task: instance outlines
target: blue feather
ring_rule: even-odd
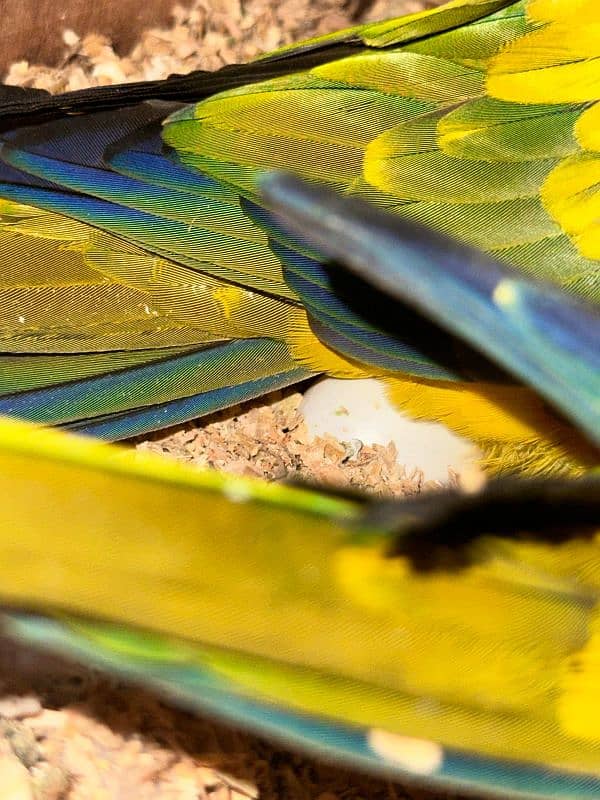
[[[295,367],[284,343],[269,339],[247,339],[218,344],[155,361],[81,379],[16,393],[0,396],[0,414],[19,417],[44,424],[70,424],[78,430],[111,439],[122,438],[173,424],[250,399],[309,377],[309,371]]]
[[[266,200],[275,206],[294,231],[309,239],[330,257],[339,259],[363,279],[396,300],[410,303],[482,351],[536,389],[577,422],[593,441],[600,443],[600,316],[595,307],[548,284],[528,279],[513,268],[463,244],[411,221],[381,211],[359,200],[340,197],[326,188],[305,183],[293,177],[276,174],[264,177],[262,184]]]

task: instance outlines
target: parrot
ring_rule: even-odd
[[[418,420],[438,420],[476,444],[489,471],[580,475],[597,463],[597,452],[580,432],[531,391],[431,320],[367,290],[360,293],[350,275],[342,279],[326,257],[282,228],[260,191],[260,176],[270,169],[284,170],[455,237],[595,305],[599,301],[598,160],[598,11],[595,0],[453,0],[445,5],[388,21],[369,23],[281,49],[249,63],[152,82],[98,88],[53,96],[37,89],[0,88],[0,413],[116,441],[194,418],[320,374],[343,378],[378,377],[397,406]],[[457,317],[469,317],[467,306],[452,310]]]
[[[600,470],[581,476],[493,478],[477,493],[452,488],[388,501],[327,488],[276,484],[207,470],[17,419],[0,418],[0,492],[11,500],[0,504],[0,628],[11,638],[57,652],[148,687],[186,710],[203,712],[317,756],[397,780],[420,781],[434,788],[527,798],[595,799],[600,793],[600,730],[597,716],[600,632]],[[575,425],[597,409],[598,353],[592,346],[600,326],[595,308],[449,239],[330,191],[276,175],[262,178],[262,192],[301,237],[327,243],[326,252],[369,272],[369,279],[404,300],[418,297],[421,309],[473,343],[493,343],[489,352],[517,374],[535,375],[534,386],[552,401],[558,399],[552,381],[570,380],[570,393],[557,395]],[[452,311],[460,296],[475,309],[468,326],[456,325]],[[533,341],[515,347],[525,329]],[[502,347],[488,333],[500,329]]]
[[[600,627],[600,472],[591,470],[586,476],[492,480],[478,494],[449,489],[396,501],[314,487],[275,484],[206,470],[16,419],[0,418],[0,491],[11,501],[0,504],[0,627],[11,638],[60,653],[141,684],[188,710],[203,712],[324,758],[399,780],[419,780],[434,787],[528,798],[594,798],[600,793],[600,731],[597,724],[598,634]],[[597,351],[588,345],[600,331],[600,316],[582,302],[473,251],[358,201],[278,176],[266,176],[261,189],[280,218],[296,219],[296,233],[323,243],[328,254],[371,268],[368,275],[396,298],[420,297],[421,309],[474,343],[489,341],[489,331],[500,325],[504,346],[489,351],[516,373],[572,380],[565,409],[575,424],[587,420],[600,374]],[[451,312],[458,296],[466,298],[475,312],[468,326],[456,326]],[[510,287],[517,300],[494,309],[498,286]],[[535,387],[555,401],[553,381],[535,380]],[[534,337],[526,346],[514,347],[525,327]],[[429,291],[441,274],[448,278],[439,291]],[[391,286],[380,280],[393,267]]]

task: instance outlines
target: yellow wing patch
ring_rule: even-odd
[[[527,4],[527,16],[533,22],[544,23],[562,20],[569,20],[584,19],[590,22],[600,21],[600,8],[596,0],[569,0],[565,2],[561,0],[530,0]]]
[[[491,62],[488,74],[487,88],[490,95],[499,99],[525,103],[557,103],[584,102],[600,99],[600,10],[595,0],[575,0],[571,2],[557,2],[553,0],[532,0],[527,6],[528,16],[533,23],[549,23],[507,44]]]
[[[347,359],[321,342],[311,329],[307,316],[304,309],[294,309],[294,316],[290,318],[290,323],[285,335],[285,340],[295,361],[315,373],[325,372],[331,377],[347,379],[356,379],[372,377],[382,373],[376,369],[361,365]]]
[[[496,57],[491,60],[487,78],[487,91],[490,96],[499,100],[525,104],[564,104],[587,103],[600,100],[600,8],[595,0],[572,0],[568,2],[553,0],[530,0],[526,7],[529,21],[543,26],[506,45]],[[547,177],[541,191],[544,207],[570,237],[582,256],[591,259],[600,259],[600,158],[584,152],[564,160]],[[575,137],[583,151],[600,151],[600,105],[596,103],[583,110],[575,126]]]
[[[490,72],[487,83],[487,90],[491,96],[500,99],[518,102],[537,103],[556,103],[585,102],[599,99],[600,91],[600,59],[595,58],[588,61],[582,60],[571,63],[538,68],[536,72],[526,68],[521,71],[503,72],[496,67]],[[529,36],[517,43],[526,49]],[[600,27],[595,35],[600,42]],[[568,31],[562,30],[562,36],[568,36]]]
[[[578,474],[597,462],[597,454],[571,426],[559,420],[536,394],[527,388],[513,385],[474,383],[446,383],[393,377],[386,380],[390,399],[399,407],[415,419],[443,422],[457,434],[474,441],[484,454],[484,463],[493,472],[518,471]]]
[[[583,153],[567,160],[556,168],[548,177],[542,190],[542,197],[545,207],[571,237],[581,253],[588,258],[600,260],[600,156],[589,153]]]

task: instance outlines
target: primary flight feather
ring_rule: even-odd
[[[362,283],[356,285],[361,293],[372,284],[400,303],[409,303],[448,330],[462,337],[548,400],[587,435],[591,442],[600,443],[600,309],[578,297],[559,290],[553,284],[525,277],[519,270],[450,237],[420,224],[377,209],[361,200],[341,196],[321,185],[310,184],[292,176],[275,173],[266,175],[260,180],[264,197],[275,207],[283,224],[310,241],[337,263],[337,269],[350,269]],[[469,308],[468,315],[456,315],[458,307]]]
[[[491,370],[454,338],[410,311],[401,311],[373,295],[357,296],[353,282],[338,281],[319,254],[285,234],[258,197],[257,178],[264,169],[283,168],[452,234],[594,303],[599,302],[598,152],[598,11],[593,2],[458,0],[428,12],[358,27],[285,49],[252,64],[157,83],[91,90],[52,98],[42,93],[6,89],[0,124],[5,129],[0,157],[0,281],[0,412],[71,427],[106,438],[122,438],[199,415],[322,372],[339,377],[382,376],[397,404],[419,419],[438,419],[478,443],[491,469],[523,469],[533,472],[581,472],[597,458],[578,434],[529,391]]]

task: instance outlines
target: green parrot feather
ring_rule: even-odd
[[[0,488],[9,501],[0,506],[1,603],[4,630],[14,638],[57,650],[155,689],[189,710],[202,710],[318,755],[398,779],[414,778],[439,787],[527,798],[593,798],[600,792],[600,731],[597,720],[600,496],[598,475],[545,482],[493,482],[476,496],[450,491],[393,502],[225,476],[13,420],[0,420]],[[148,358],[149,349],[132,350],[140,358],[122,372],[139,395],[143,379],[165,394],[164,375],[192,380],[198,352],[217,393],[226,387],[246,344],[247,386],[260,380],[261,364],[252,358],[260,350],[267,365],[277,362],[283,376],[293,367],[284,341],[255,336],[233,341],[209,340],[204,351],[179,346],[169,365]],[[546,365],[550,349],[574,342],[572,368],[598,381],[597,351],[587,347],[593,328],[563,325],[578,302],[563,293],[550,293],[520,275],[513,280],[525,302],[519,313],[502,316],[505,334],[537,322],[535,302],[551,296],[557,305],[543,317],[548,339],[515,353],[507,366],[517,369],[524,353],[533,366],[563,373],[566,359]],[[460,255],[469,252],[447,240],[420,235],[413,264],[404,264],[403,281],[392,287],[392,298],[411,299],[445,269],[439,241],[458,257],[448,260],[444,283],[473,296],[467,305],[478,311],[476,287],[490,287],[503,267],[480,255],[461,268]],[[289,274],[313,286],[311,310],[322,313],[322,293],[330,289],[308,242],[294,243],[263,209],[245,205],[249,219],[262,219],[260,231],[278,233],[272,250],[291,262]],[[488,341],[490,319],[481,315],[466,326],[452,324],[453,293],[440,291],[421,305],[473,342]],[[95,388],[103,388],[114,415],[97,421],[108,428],[129,411],[110,394],[113,379],[100,348]],[[114,231],[103,231],[114,253],[128,252],[143,271],[154,257]],[[53,396],[56,408],[69,419],[90,411],[67,383]],[[348,315],[356,330],[343,329],[349,342],[368,344],[379,356],[389,353],[365,323]],[[576,421],[587,416],[587,384],[574,387],[567,410]],[[92,228],[79,217],[68,222],[68,252],[88,252],[72,247],[78,236],[88,245]],[[236,300],[251,302],[254,292],[232,283],[233,293],[224,296],[222,320],[236,313]],[[354,236],[386,255],[390,243],[356,221]],[[397,238],[394,258],[411,244],[404,227],[385,218]],[[24,227],[35,226],[34,214],[9,206]],[[90,247],[101,264],[116,270],[122,262]],[[336,229],[332,205],[316,209]],[[85,213],[112,213],[109,207],[86,203]],[[156,282],[162,281],[163,256],[156,256]],[[286,212],[285,196],[274,196],[270,200]],[[535,386],[553,397],[548,382],[533,381]],[[62,200],[74,212],[80,198]],[[64,352],[73,365],[80,352]],[[282,299],[292,315],[299,307]],[[332,320],[341,309],[331,301]]]

